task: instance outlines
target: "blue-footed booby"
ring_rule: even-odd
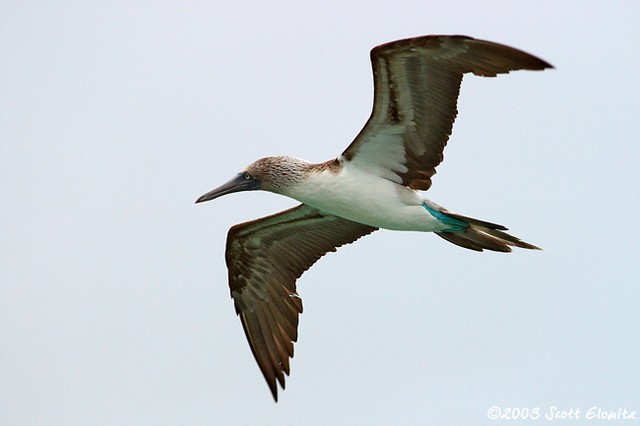
[[[316,164],[288,156],[278,156],[259,159],[244,169],[228,182],[197,199],[198,203],[236,192],[254,190],[268,191],[287,196],[303,204],[270,216],[235,225],[229,230],[226,245],[226,261],[231,295],[250,347],[275,400],[277,401],[277,381],[284,390],[297,335],[298,318],[302,311],[302,302],[296,291],[295,281],[322,256],[381,228],[395,230],[433,232],[452,243],[471,250],[509,252],[513,246],[528,249],[539,248],[507,233],[504,226],[454,213],[425,198],[419,191],[428,191],[437,165],[443,160],[443,152],[457,114],[457,100],[463,75],[467,73],[488,77],[516,70],[542,70],[553,67],[546,62],[522,51],[504,45],[463,36],[441,36],[434,35],[401,40],[377,46],[371,52],[374,80],[374,103],[372,113],[364,127],[344,152],[335,159]]]

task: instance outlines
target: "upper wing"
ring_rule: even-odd
[[[470,72],[477,75],[493,77],[498,74],[520,69],[539,70],[553,67],[546,62],[522,51],[503,45],[464,36],[427,36],[382,44],[371,51],[374,79],[374,106],[369,120],[353,142],[341,155],[345,159],[413,189],[425,190],[430,187],[435,168],[443,159],[443,151],[452,130],[452,126],[457,114],[456,105],[463,74]]]
[[[298,316],[302,311],[302,302],[296,291],[295,280],[324,254],[372,232],[377,228],[322,213],[317,210],[303,204],[271,216],[233,226],[230,230],[227,238],[226,261],[229,272],[229,283],[236,311],[239,316],[252,352],[277,402],[276,378],[284,390],[285,384],[284,373],[289,374],[289,358],[293,356],[293,344],[297,339]]]

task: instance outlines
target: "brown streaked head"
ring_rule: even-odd
[[[197,203],[211,200],[230,193],[252,190],[260,190],[281,193],[286,190],[289,186],[299,182],[305,174],[310,170],[313,165],[303,160],[291,157],[283,156],[261,158],[250,165],[225,184],[205,194],[196,200]]]

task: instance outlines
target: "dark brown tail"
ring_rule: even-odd
[[[446,211],[442,211],[441,213],[452,218],[463,221],[469,225],[464,231],[454,232],[435,232],[441,237],[452,243],[465,248],[477,251],[489,250],[501,252],[512,252],[511,246],[528,249],[541,250],[540,248],[531,244],[525,242],[518,238],[504,232],[507,228],[498,224],[483,221]]]

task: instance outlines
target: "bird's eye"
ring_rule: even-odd
[[[247,172],[245,172],[244,175],[244,179],[247,180],[251,180],[252,178],[252,176]]]

